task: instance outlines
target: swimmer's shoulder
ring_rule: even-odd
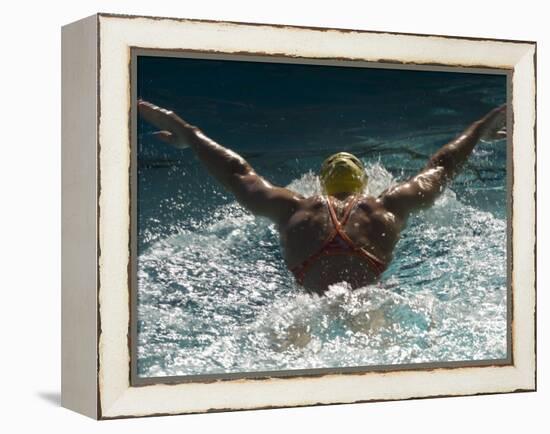
[[[381,203],[377,197],[370,195],[364,194],[360,194],[357,200],[357,207],[364,211],[369,212],[373,211],[380,207]]]
[[[322,213],[322,212],[326,207],[326,203],[324,197],[321,195],[314,195],[316,196],[301,197],[294,209],[293,216],[295,218],[304,218],[304,217],[317,215]]]
[[[315,210],[320,209],[325,207],[326,201],[325,197],[321,195],[313,195],[315,196],[311,196],[304,198],[300,201],[302,209]]]

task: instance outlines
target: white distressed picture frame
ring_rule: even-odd
[[[534,42],[509,41],[251,24],[98,14],[63,27],[62,174],[62,405],[96,419],[339,403],[528,391],[536,389],[535,303],[536,299],[535,264],[536,222],[535,206],[536,46]],[[472,366],[317,374],[280,378],[237,378],[164,384],[132,385],[130,372],[131,270],[130,244],[131,166],[131,54],[133,48],[245,56],[275,56],[293,59],[380,63],[388,65],[429,69],[439,67],[506,69],[511,71],[513,127],[512,183],[511,236],[511,361],[504,365]]]

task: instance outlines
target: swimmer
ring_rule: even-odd
[[[506,105],[497,107],[465,129],[459,136],[439,149],[416,176],[388,189],[376,197],[364,194],[368,179],[362,162],[355,156],[344,151],[330,156],[322,163],[319,176],[324,194],[306,198],[286,188],[273,185],[258,174],[245,159],[206,136],[200,129],[189,124],[173,112],[141,100],[138,103],[139,112],[144,119],[159,129],[156,135],[165,142],[179,148],[190,147],[209,173],[228,191],[233,194],[238,203],[255,215],[266,217],[275,224],[279,232],[283,256],[286,264],[298,283],[309,292],[322,295],[331,284],[346,281],[353,289],[377,282],[392,259],[393,250],[411,213],[431,206],[447,185],[459,172],[480,139],[502,138],[506,115]]]

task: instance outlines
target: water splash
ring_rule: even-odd
[[[324,297],[306,294],[296,286],[281,257],[276,229],[264,219],[252,217],[234,202],[220,206],[202,220],[194,230],[175,227],[170,236],[160,237],[140,253],[138,277],[138,373],[145,377],[378,365],[504,358],[506,353],[506,280],[505,221],[460,202],[452,190],[448,188],[431,209],[413,217],[395,252],[396,259],[385,273],[381,284],[352,291],[345,283],[333,285]],[[380,163],[365,165],[369,178],[368,193],[376,195],[397,181]],[[308,172],[290,184],[290,188],[306,196],[319,194],[320,186],[316,174]]]

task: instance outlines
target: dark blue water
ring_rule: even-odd
[[[479,143],[463,172],[432,208],[412,218],[398,245],[394,261],[384,275],[382,285],[349,292],[345,284],[335,286],[324,299],[304,294],[284,267],[275,229],[268,221],[251,216],[211,179],[189,149],[177,150],[152,138],[153,127],[138,123],[138,199],[139,266],[138,279],[138,370],[141,376],[191,375],[196,374],[504,358],[506,347],[506,141]],[[467,125],[506,100],[506,78],[500,75],[407,71],[148,57],[138,58],[138,97],[171,109],[222,144],[242,154],[266,179],[308,195],[318,193],[317,171],[324,157],[341,149],[355,153],[364,161],[370,178],[369,193],[375,194],[418,171],[434,151],[461,132]]]

